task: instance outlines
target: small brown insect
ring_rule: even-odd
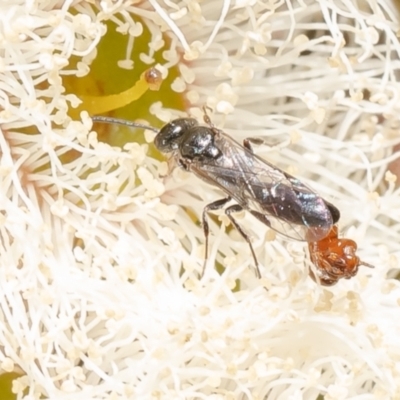
[[[356,255],[357,243],[350,239],[338,237],[338,227],[334,224],[327,236],[320,240],[316,241],[308,241],[308,244],[311,260],[316,267],[316,272],[310,269],[309,274],[314,281],[319,282],[325,286],[331,286],[335,284],[342,278],[349,279],[353,277],[357,274],[359,266],[363,265],[370,268],[375,268],[371,265],[362,261]]]

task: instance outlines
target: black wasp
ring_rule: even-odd
[[[223,208],[231,199],[236,203],[225,208],[225,213],[237,230],[249,245],[255,262],[257,277],[261,277],[256,256],[249,238],[231,214],[246,210],[267,226],[289,238],[310,243],[318,242],[327,236],[340,217],[339,210],[297,179],[254,154],[251,144],[261,144],[261,140],[254,138],[245,139],[242,145],[214,126],[205,111],[204,120],[207,125],[200,125],[195,118],[177,118],[160,129],[124,120],[98,116],[92,118],[94,122],[114,123],[147,129],[158,132],[153,142],[160,152],[172,155],[180,167],[193,173],[204,181],[219,188],[225,193],[226,197],[206,205],[202,214],[202,221],[205,238],[205,261],[202,274],[203,275],[208,253],[208,245],[209,227],[207,219],[207,212]],[[317,268],[325,270],[326,266],[321,263]]]

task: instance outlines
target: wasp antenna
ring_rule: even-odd
[[[365,266],[369,268],[374,268],[376,267],[372,265],[361,260],[360,259],[360,264],[358,265],[362,265]]]
[[[131,127],[141,128],[154,131],[154,132],[158,133],[159,129],[153,127],[148,125],[142,124],[127,120],[123,119],[109,117],[101,116],[93,116],[91,118],[93,122],[98,122],[112,124],[117,124],[126,126]]]
[[[214,127],[214,126],[206,110],[213,111],[212,108],[206,105],[205,105],[202,107],[204,115],[203,118],[204,122],[208,124],[210,127]]]
[[[212,113],[213,109],[209,106],[207,105],[203,105],[203,106],[202,108],[205,115],[209,115],[207,114],[207,110],[211,111]]]

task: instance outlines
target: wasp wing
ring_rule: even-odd
[[[216,130],[215,145],[222,154],[217,158],[195,161],[190,164],[190,170],[203,180],[221,189],[230,196],[240,205],[276,231],[290,238],[297,240],[317,241],[325,237],[329,232],[334,222],[331,210],[337,212],[336,221],[339,217],[339,211],[323,199],[297,179],[257,156],[221,131]]]

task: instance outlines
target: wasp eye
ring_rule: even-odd
[[[155,137],[154,142],[155,145],[158,150],[164,153],[169,153],[177,150],[184,134],[188,132],[192,128],[198,125],[198,123],[195,119],[191,118],[181,118],[172,121],[164,126]]]

